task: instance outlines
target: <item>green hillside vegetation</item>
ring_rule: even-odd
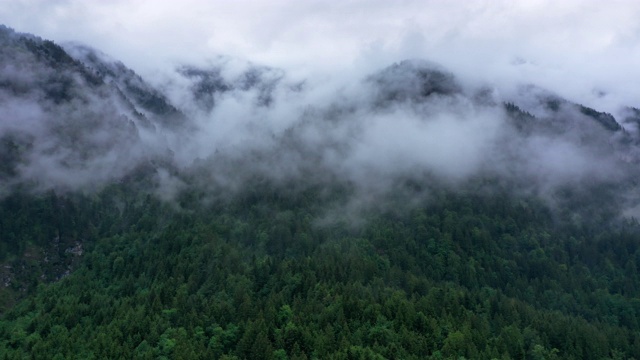
[[[4,359],[451,359],[640,359],[640,228],[635,222],[577,221],[573,215],[560,215],[537,200],[503,194],[473,195],[439,191],[421,205],[363,214],[357,225],[349,218],[326,220],[327,210],[344,200],[348,191],[311,189],[291,193],[266,186],[253,188],[230,200],[201,204],[198,193],[184,193],[177,206],[122,185],[113,185],[97,195],[14,195],[2,200],[0,243],[6,255],[3,264],[26,262],[20,276],[3,288],[5,312],[0,323],[0,353]],[[50,253],[50,262],[16,256],[31,248]],[[65,251],[82,240],[83,254]],[[57,249],[50,243],[58,238]]]
[[[640,110],[630,107],[615,116],[568,100],[535,85],[480,85],[425,60],[404,60],[359,79],[361,70],[305,79],[292,72],[222,57],[203,67],[182,63],[165,81],[159,72],[155,87],[121,62],[86,45],[61,45],[0,26],[0,312],[0,359],[530,359],[640,359],[640,225],[634,218],[621,216],[630,208],[639,209]]]

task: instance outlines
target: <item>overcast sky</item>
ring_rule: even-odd
[[[180,62],[199,62],[222,54],[284,69],[297,76],[366,73],[404,58],[420,58],[436,61],[464,78],[486,81],[505,87],[516,82],[534,82],[569,98],[612,112],[622,103],[640,107],[640,14],[640,0],[603,1],[549,0],[434,1],[430,0],[362,0],[337,2],[310,0],[236,0],[232,1],[188,0],[173,1],[145,0],[3,0],[0,9],[0,22],[21,32],[28,32],[59,42],[75,40],[89,44],[120,60],[145,76]]]

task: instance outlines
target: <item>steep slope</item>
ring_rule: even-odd
[[[352,84],[293,81],[282,71],[249,64],[241,70],[222,61],[209,67],[181,66],[175,72],[184,91],[182,109],[120,62],[84,45],[58,46],[52,42],[0,28],[0,288],[0,353],[9,358],[337,358],[437,358],[615,359],[640,357],[640,232],[637,220],[638,109],[627,108],[621,120],[530,85],[503,96],[489,86],[474,89],[440,66],[416,59],[391,65]]]
[[[91,212],[79,193],[91,194],[114,182],[139,182],[135,178],[147,178],[163,167],[171,167],[171,154],[163,135],[166,128],[184,126],[186,120],[180,112],[169,104],[165,98],[122,64],[98,60],[97,55],[89,48],[81,48],[85,58],[74,57],[80,53],[79,47],[73,57],[64,49],[53,42],[30,35],[17,33],[5,27],[0,27],[0,147],[0,251],[2,286],[0,297],[3,310],[14,301],[35,289],[38,283],[59,280],[73,269],[85,245],[95,239],[81,217]],[[90,65],[79,60],[93,59]]]
[[[118,64],[99,63],[85,47],[85,56],[96,60],[89,66],[70,56],[64,49],[50,41],[25,34],[18,34],[3,26],[0,30],[0,105],[3,109],[0,119],[0,137],[3,149],[2,191],[6,193],[11,186],[28,183],[37,188],[77,189],[99,186],[121,178],[149,159],[162,155],[163,139],[158,134],[164,126],[180,126],[176,121],[184,123],[184,117],[156,91],[152,89],[131,71]]]
[[[186,125],[186,118],[179,110],[174,107],[164,95],[145,82],[140,76],[120,62],[111,58],[97,50],[81,44],[67,44],[64,48],[72,57],[101,79],[104,83],[109,84],[117,91],[122,93],[125,99],[132,106],[133,110],[141,113],[151,120],[144,125],[150,126],[159,125],[174,129]]]

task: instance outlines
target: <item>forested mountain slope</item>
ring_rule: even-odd
[[[638,225],[631,222],[615,228],[592,226],[580,228],[555,222],[547,208],[531,200],[512,201],[509,196],[464,196],[442,193],[432,205],[419,206],[404,213],[384,213],[368,217],[364,226],[354,229],[344,222],[318,226],[314,221],[326,205],[313,190],[292,196],[263,189],[230,203],[178,212],[152,198],[137,198],[114,187],[89,202],[97,212],[84,225],[94,231],[75,271],[58,282],[42,287],[6,314],[1,326],[2,350],[9,358],[49,358],[53,353],[66,358],[219,358],[426,358],[561,358],[592,359],[637,357],[640,352],[640,338],[637,331],[640,312]],[[108,205],[115,199],[123,202],[120,213]]]
[[[394,64],[353,83],[328,89],[307,80],[291,79],[284,71],[248,64],[245,69],[230,71],[224,61],[177,67],[173,80],[180,90],[152,86],[123,64],[91,48],[75,44],[63,46],[5,28],[0,29],[0,207],[0,357],[10,359],[116,358],[337,359],[429,358],[622,359],[640,358],[640,230],[637,220],[638,110],[630,106],[614,115],[571,102],[536,86],[524,85],[504,96],[489,86],[472,87],[439,65],[413,59]]]

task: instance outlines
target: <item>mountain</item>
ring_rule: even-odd
[[[407,60],[396,64],[392,65],[369,77],[367,80],[371,82],[378,91],[376,102],[381,105],[407,101],[419,102],[423,101],[430,96],[451,96],[462,93],[462,88],[457,82],[453,74],[448,72],[436,64],[430,63],[425,61]]]
[[[269,106],[273,100],[272,93],[282,78],[284,73],[275,69],[257,66],[252,66],[238,74],[229,78],[225,78],[222,73],[223,65],[213,66],[207,68],[185,65],[177,69],[178,73],[190,81],[193,100],[205,111],[211,111],[214,107],[216,103],[216,97],[227,92],[247,92],[252,91],[256,92],[256,104],[260,106]]]
[[[143,81],[140,77],[119,63],[99,59],[97,53],[85,47],[73,47],[75,58],[55,43],[29,35],[16,33],[4,26],[0,31],[2,46],[0,53],[0,88],[1,92],[0,105],[4,110],[0,117],[3,152],[2,183],[3,192],[21,183],[32,183],[35,187],[63,189],[100,186],[110,181],[116,181],[134,170],[138,164],[162,156],[163,140],[159,134],[165,128],[180,126],[186,121],[181,113],[167,102],[166,98]]]
[[[127,102],[138,115],[142,113],[146,117],[153,118],[146,125],[159,125],[171,128],[185,126],[186,118],[178,109],[174,107],[164,95],[145,82],[140,76],[120,62],[112,59],[97,50],[81,44],[68,44],[65,49],[75,60],[81,62],[85,68],[91,71],[105,83],[110,85],[117,92],[122,93],[123,101]]]
[[[359,79],[295,79],[282,70],[220,58],[205,66],[179,65],[168,78],[147,82],[124,64],[87,45],[55,43],[3,27],[0,31],[0,338],[0,354],[5,358],[347,359],[422,358],[640,359],[640,227],[637,221],[640,110],[629,106],[614,115],[577,103],[528,83],[504,94],[490,85],[472,86],[440,65],[420,60],[404,60]]]

